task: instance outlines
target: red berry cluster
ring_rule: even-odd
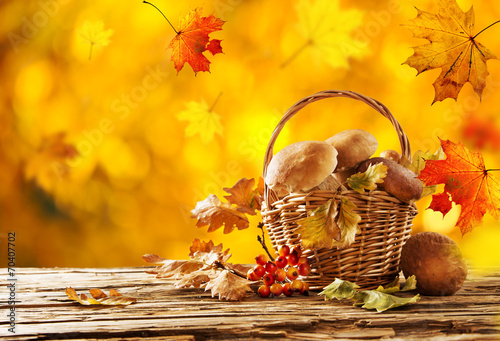
[[[290,250],[290,246],[284,245],[279,248],[279,255],[275,261],[269,261],[265,255],[261,254],[255,258],[257,265],[248,271],[247,276],[248,280],[256,281],[262,279],[263,283],[258,289],[258,293],[260,297],[279,296],[283,294],[290,297],[294,292],[298,292],[304,295],[308,294],[309,284],[297,278],[300,276],[308,276],[311,271],[310,266],[306,257],[301,257],[302,252],[299,247],[294,247]]]

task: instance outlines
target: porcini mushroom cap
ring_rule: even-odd
[[[400,266],[406,279],[411,275],[415,275],[417,282],[417,290],[420,294],[437,296],[452,295],[461,288],[467,276],[467,266],[465,261],[456,242],[446,236],[435,232],[427,231],[413,235],[407,240],[402,249]]]
[[[378,146],[378,141],[373,135],[368,132],[361,129],[351,129],[349,130],[345,130],[329,138],[325,141],[334,147],[338,151],[337,162],[337,171],[355,167],[357,164],[371,157],[375,152]]]
[[[268,166],[265,181],[268,186],[277,193],[281,193],[285,190],[290,193],[305,192],[318,185],[330,175],[337,165],[337,151],[328,143],[321,141],[302,141],[291,144],[279,151],[272,159]]]
[[[421,180],[417,178],[417,176],[414,172],[395,162],[381,157],[375,157],[361,162],[357,168],[357,172],[365,172],[370,165],[375,164],[382,163],[387,166],[387,174],[382,183],[378,184],[378,186],[402,201],[408,203],[414,200],[418,200],[421,196],[423,191],[423,185]]]

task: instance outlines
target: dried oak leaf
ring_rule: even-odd
[[[234,274],[227,270],[222,270],[216,278],[206,284],[205,291],[211,290],[212,297],[218,296],[220,300],[224,299],[232,301],[239,301],[248,294],[246,293],[252,291],[249,285],[250,282],[246,279],[238,276]]]
[[[444,216],[449,210],[452,201],[456,204],[461,205],[461,211],[457,224],[463,234],[471,231],[476,226],[480,224],[484,215],[489,213],[498,220],[500,216],[500,180],[493,176],[485,167],[482,154],[470,151],[460,142],[456,144],[448,140],[441,140],[441,146],[446,156],[446,160],[427,160],[425,167],[418,177],[428,185],[444,184],[444,194],[434,195],[431,204],[433,210],[442,212]]]
[[[239,212],[248,214],[252,215],[256,215],[255,209],[260,211],[262,202],[262,196],[260,192],[258,187],[254,188],[255,183],[255,179],[242,178],[231,188],[222,188],[228,193],[232,195],[223,197],[227,199],[230,204],[236,205]],[[260,178],[259,181],[260,182],[262,178]]]
[[[195,74],[200,71],[209,71],[210,61],[202,53],[208,51],[213,54],[222,53],[221,40],[209,38],[209,34],[215,31],[222,30],[222,27],[225,22],[212,14],[207,17],[201,17],[202,8],[196,8],[188,13],[186,17],[180,20],[179,25],[180,29],[175,33],[177,33],[170,43],[168,47],[172,49],[172,53],[171,60],[175,63],[173,64],[178,73],[183,67],[186,62],[191,66]]]
[[[430,43],[414,47],[414,54],[404,62],[417,70],[419,74],[429,69],[441,68],[441,73],[433,84],[435,91],[435,97],[432,103],[452,97],[456,100],[459,93],[465,83],[469,82],[480,98],[485,87],[488,73],[486,62],[490,59],[496,59],[496,56],[476,39],[477,35],[473,33],[475,18],[472,6],[466,13],[462,11],[455,0],[438,0],[439,7],[438,14],[434,14],[418,10],[417,17],[413,19],[405,26],[412,31],[415,37],[427,39]]]
[[[197,203],[196,207],[192,211],[192,218],[196,218],[198,220],[195,226],[200,227],[209,226],[208,232],[212,232],[224,226],[224,233],[226,234],[231,232],[236,228],[239,230],[245,229],[249,227],[249,223],[248,218],[229,203],[224,203],[215,195],[211,194],[204,200]]]
[[[87,297],[85,294],[78,295],[75,290],[71,287],[67,287],[65,291],[69,299],[74,300],[78,302],[83,305],[128,305],[136,302],[138,300],[135,298],[123,296],[117,291],[111,288],[109,296],[99,289],[94,289],[88,290],[92,296],[92,298]]]

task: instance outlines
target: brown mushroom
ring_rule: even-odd
[[[290,145],[284,148],[275,154],[268,166],[265,181],[268,186],[279,195],[287,192],[289,193],[306,192],[319,185],[330,175],[337,165],[337,151],[330,144],[320,141],[301,141]]]
[[[442,296],[443,295],[452,295],[460,289],[467,275],[467,267],[463,257],[458,246],[451,238],[435,232],[422,232],[414,235],[405,243],[402,249],[400,265],[404,275],[407,279],[410,275],[415,275],[417,282],[417,291],[424,295]]]
[[[400,163],[399,162],[401,158],[401,154],[394,150],[385,150],[381,152],[380,157],[382,157],[398,163]]]
[[[309,190],[311,191],[315,190],[319,190],[336,191],[341,185],[341,183],[334,176],[334,174],[330,174],[318,185]]]
[[[423,189],[423,185],[421,180],[417,178],[417,176],[414,172],[395,162],[381,157],[375,157],[361,162],[357,168],[357,172],[365,172],[369,166],[375,164],[382,163],[387,166],[387,174],[382,183],[378,184],[378,186],[402,201],[408,203],[412,201],[417,200],[421,197]]]
[[[351,129],[349,130],[345,130],[327,139],[326,142],[332,145],[338,151],[337,162],[337,166],[336,171],[341,171],[355,167],[359,163],[371,157],[375,152],[378,146],[378,142],[374,136],[368,132],[361,129]]]

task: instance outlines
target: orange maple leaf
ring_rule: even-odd
[[[237,209],[240,212],[245,213],[251,215],[256,215],[255,211],[256,209],[260,211],[262,202],[262,196],[259,192],[259,188],[254,188],[255,183],[255,179],[242,178],[231,188],[223,188],[223,190],[232,195],[223,197],[230,203],[238,206]],[[261,177],[258,181],[263,181]]]
[[[476,34],[473,33],[475,18],[472,6],[466,13],[462,11],[455,0],[438,0],[439,8],[438,15],[419,10],[417,15],[406,27],[412,31],[415,37],[427,39],[431,43],[414,47],[414,54],[404,62],[417,70],[419,74],[430,69],[441,68],[441,73],[433,84],[435,91],[435,97],[432,103],[449,98],[456,98],[465,83],[470,82],[480,99],[485,86],[488,73],[486,61],[490,59],[496,59],[496,55],[475,39],[483,30]]]
[[[457,224],[463,234],[470,232],[473,228],[481,223],[484,215],[489,213],[498,220],[500,216],[500,180],[491,174],[492,169],[486,170],[482,154],[469,151],[461,142],[456,144],[448,140],[441,140],[441,146],[446,156],[446,160],[426,160],[426,165],[418,177],[428,185],[444,184],[444,193],[434,195],[430,208],[446,215],[451,207],[451,201],[461,206],[461,211]]]
[[[191,66],[195,74],[200,71],[209,71],[210,61],[202,53],[208,51],[214,55],[218,53],[222,53],[221,40],[209,38],[209,34],[215,31],[222,30],[222,27],[225,22],[212,14],[207,17],[201,17],[202,8],[196,8],[190,12],[183,20],[180,20],[180,30],[176,30],[176,35],[171,41],[168,47],[172,49],[172,53],[171,60],[175,63],[173,64],[178,73],[183,67],[186,62]]]

